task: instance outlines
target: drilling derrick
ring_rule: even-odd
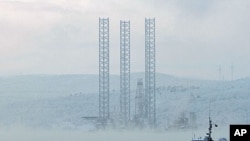
[[[145,19],[145,98],[145,109],[146,107],[145,116],[147,117],[149,124],[151,127],[155,127],[156,125],[156,105],[155,86],[155,20],[154,18],[152,19]]]
[[[136,92],[135,101],[135,122],[137,126],[142,126],[144,121],[145,105],[145,101],[144,90],[143,83],[142,79],[138,79],[137,84]]]
[[[99,118],[101,122],[102,126],[106,127],[105,126],[107,123],[108,118],[109,120],[109,19],[103,19],[99,18]]]
[[[127,125],[129,121],[130,117],[130,21],[120,21],[120,107],[121,117],[123,124]]]

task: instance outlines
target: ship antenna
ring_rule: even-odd
[[[209,101],[209,117],[210,119],[211,110],[210,106],[211,108],[211,98]]]

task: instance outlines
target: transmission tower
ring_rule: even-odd
[[[124,124],[127,125],[130,118],[130,21],[120,21],[120,107],[121,117],[123,121]]]
[[[155,19],[147,19],[146,17],[145,22],[145,94],[146,98],[145,102],[146,102],[145,108],[146,108],[145,114],[148,119],[149,123],[151,127],[155,127],[156,125],[156,104],[155,85]]]
[[[99,117],[101,121],[103,126],[105,126],[109,117],[109,20],[108,18],[106,19],[99,18]]]

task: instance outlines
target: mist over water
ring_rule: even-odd
[[[220,138],[228,138],[229,134],[229,124],[249,124],[249,110],[245,107],[249,107],[249,85],[250,79],[237,80],[230,82],[205,81],[201,80],[193,80],[171,77],[167,75],[160,74],[157,81],[161,86],[160,93],[157,93],[157,120],[160,128],[156,131],[143,129],[119,130],[93,131],[95,126],[85,120],[81,117],[94,116],[98,115],[98,93],[95,92],[98,87],[96,76],[47,76],[41,80],[41,76],[28,76],[7,78],[2,81],[0,87],[2,91],[0,101],[0,141],[90,141],[169,141],[191,141],[192,137],[204,137],[208,131],[209,102],[211,99],[211,109],[210,113],[213,122],[220,126],[213,129],[212,137],[216,141]],[[164,130],[164,128],[171,128],[181,116],[183,112],[188,119],[190,112],[196,112],[197,116],[197,129],[181,130]],[[112,89],[110,106],[112,115],[115,117],[115,113],[119,112],[113,108],[119,105],[119,95],[118,90],[120,86],[113,82],[119,82],[119,77],[112,77],[112,81],[111,85]],[[131,83],[136,84],[137,79],[142,74],[137,74],[133,78]],[[131,107],[134,108],[134,90],[131,94]],[[132,109],[130,113],[135,113]],[[91,85],[82,85],[85,84],[90,84],[91,81]]]
[[[117,131],[113,130],[101,131],[94,131],[72,130],[48,129],[49,130],[39,129],[33,129],[19,126],[13,127],[15,126],[8,128],[0,128],[0,140],[5,141],[190,141],[194,137],[204,137],[207,132],[206,128],[191,130],[174,130],[166,131],[144,130],[129,130]],[[228,139],[229,133],[229,127],[218,127],[214,129],[212,135],[214,140],[217,141],[218,139],[223,137]]]

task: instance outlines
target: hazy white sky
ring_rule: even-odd
[[[250,1],[246,0],[136,0],[122,0],[124,1],[106,0],[100,1],[94,0],[0,0],[0,75],[33,74],[60,74],[77,73],[98,74],[98,17],[109,17],[110,21],[110,74],[119,74],[119,20],[131,20],[131,72],[144,71],[144,21],[145,17],[156,17],[156,59],[157,67],[155,71],[172,75],[192,77],[206,79],[219,79],[219,67],[221,66],[222,76],[226,79],[231,79],[231,66],[233,63],[234,69],[234,78],[238,78],[250,76],[250,66],[248,62],[250,58]]]

